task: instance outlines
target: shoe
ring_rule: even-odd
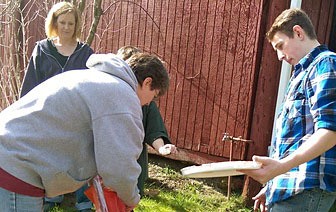
[[[60,205],[60,203],[50,202],[45,202],[43,206],[43,210],[44,212],[48,212],[52,210],[53,208],[61,206]]]

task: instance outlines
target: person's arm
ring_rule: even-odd
[[[145,137],[144,142],[152,146],[152,143],[158,138],[162,138],[164,143],[165,144],[169,144],[171,143],[166,129],[161,115],[159,110],[155,102],[153,100],[148,106],[144,106],[142,107],[143,115],[143,121],[145,132]]]
[[[285,171],[297,166],[301,164],[309,161],[319,156],[336,145],[336,132],[330,130],[324,129],[319,129],[296,151],[280,161]]]
[[[336,132],[331,130],[323,129],[318,129],[310,138],[295,151],[291,154],[284,158],[280,160],[275,160],[268,157],[252,156],[254,161],[262,163],[262,168],[255,170],[239,170],[242,172],[250,176],[254,179],[258,181],[263,184],[267,182],[275,177],[279,175],[287,172],[291,169],[311,160],[319,156],[330,149],[336,145]]]
[[[143,106],[143,113],[144,115],[143,120],[145,131],[145,137],[144,142],[152,146],[156,151],[162,155],[166,155],[172,153],[176,153],[177,151],[175,145],[171,144],[168,134],[163,121],[162,117],[156,104],[153,100],[148,106]]]
[[[138,177],[141,171],[140,165],[136,162],[142,150],[143,132],[143,128],[141,118],[141,113],[140,108],[130,107],[134,112],[133,114],[121,113],[105,116],[93,121],[94,147],[98,175],[102,177],[105,186],[115,191],[120,199],[128,206],[133,207],[139,202],[140,198],[139,192],[137,186]],[[134,102],[130,102],[131,106]],[[134,113],[138,112],[138,116]]]
[[[319,156],[335,146],[336,142],[336,104],[335,100],[336,94],[336,89],[335,85],[336,81],[335,75],[336,65],[335,57],[325,57],[319,60],[311,71],[305,85],[307,86],[305,94],[310,108],[310,113],[314,119],[314,128],[317,129],[298,149],[284,158],[278,161],[267,157],[261,157],[255,156],[253,159],[263,164],[261,169],[256,171],[242,171],[262,183],[265,183],[269,180],[294,168]]]
[[[152,144],[152,146],[159,154],[164,155],[173,154],[177,153],[177,149],[175,145],[171,144],[165,144],[162,138],[157,138],[157,140],[156,138]]]
[[[39,76],[38,69],[38,59],[39,61],[38,54],[38,45],[36,45],[33,51],[27,68],[25,74],[21,87],[19,96],[20,98],[27,94],[27,93],[39,84],[41,83],[41,80]]]

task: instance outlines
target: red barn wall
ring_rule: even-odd
[[[228,157],[230,144],[221,142],[224,132],[237,136],[248,137],[250,125],[251,105],[255,80],[255,75],[257,43],[261,8],[261,1],[253,1],[249,0],[241,1],[187,1],[172,1],[144,0],[146,1],[122,2],[111,5],[105,1],[104,8],[108,8],[102,23],[106,23],[101,29],[105,29],[107,25],[107,20],[112,20],[108,32],[98,38],[108,43],[102,44],[96,50],[103,52],[114,52],[123,45],[135,45],[147,51],[158,55],[166,62],[171,78],[171,85],[167,95],[162,98],[159,103],[160,109],[173,142],[181,149],[213,156]],[[238,159],[242,158],[242,145],[236,145],[234,157]],[[97,34],[102,35],[103,30]]]
[[[273,50],[264,37],[265,31],[277,15],[284,9],[289,7],[289,1],[237,0],[136,0],[132,1],[104,1],[102,6],[103,12],[92,46],[97,53],[115,52],[124,45],[132,45],[140,47],[145,51],[158,55],[165,61],[171,78],[170,88],[168,92],[159,102],[159,107],[172,141],[182,151],[174,158],[199,163],[228,160],[230,143],[221,141],[225,132],[237,137],[251,139],[255,142],[250,146],[234,143],[233,159],[242,159],[249,158],[256,153],[265,154],[271,136],[280,65]],[[32,20],[26,27],[27,46],[28,52],[32,51],[35,41],[44,38],[44,18],[51,6],[55,1],[45,4],[34,1],[23,1],[27,15]],[[319,36],[328,41],[328,34],[330,30],[333,4],[333,0],[303,1],[303,8],[311,15]],[[93,17],[91,11],[92,3],[90,0],[82,15],[84,25],[83,30],[83,41],[87,37]]]

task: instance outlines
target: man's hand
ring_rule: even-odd
[[[165,146],[163,139],[161,138],[157,138],[152,144],[153,147],[159,154],[164,155],[174,154],[177,153],[177,149],[175,145],[171,144],[166,144]]]
[[[158,152],[162,155],[168,155],[172,153],[173,153],[173,154],[177,152],[177,149],[175,145],[171,144],[167,144],[159,148]]]
[[[259,208],[261,212],[267,212],[267,208],[265,202],[266,204],[266,197],[265,193],[266,191],[266,187],[264,187],[257,195],[252,198],[255,202],[254,203],[254,211],[258,211]]]
[[[246,174],[262,184],[264,184],[275,177],[279,175],[287,172],[288,170],[284,164],[277,160],[267,157],[257,156],[253,156],[253,161],[261,163],[262,165],[260,169],[252,170],[237,170],[242,173]]]

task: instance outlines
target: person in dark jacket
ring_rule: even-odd
[[[80,41],[81,25],[79,13],[75,6],[68,2],[61,2],[54,5],[49,12],[45,22],[45,31],[47,38],[37,42],[29,62],[21,88],[20,97],[23,96],[36,86],[47,79],[58,74],[69,70],[80,69],[86,69],[86,62],[90,55],[93,54],[93,50],[86,44]]]
[[[148,178],[148,153],[147,144],[154,148],[160,155],[168,155],[172,153],[174,154],[177,153],[177,148],[171,142],[169,137],[161,115],[155,101],[152,101],[148,104],[142,106],[143,118],[143,122],[145,133],[145,137],[143,143],[143,150],[138,160],[138,162],[142,169],[141,173],[138,179],[138,189],[139,187],[141,197],[145,195],[145,190],[144,186],[145,182]],[[120,57],[124,60],[128,60],[131,56],[142,52],[142,50],[134,46],[125,46],[118,49],[117,54]]]
[[[48,13],[45,23],[45,32],[48,38],[37,42],[29,62],[22,85],[20,93],[20,97],[24,96],[32,89],[44,81],[56,75],[69,70],[80,69],[86,69],[86,62],[90,55],[93,54],[93,50],[86,44],[80,41],[81,25],[79,12],[74,5],[68,2],[61,2],[54,5]],[[91,211],[92,205],[89,199],[85,196],[84,192],[87,186],[85,186],[77,191],[76,192],[76,208],[80,211]],[[45,199],[45,211],[49,210],[54,206],[61,203],[63,199],[63,195],[57,197]]]

